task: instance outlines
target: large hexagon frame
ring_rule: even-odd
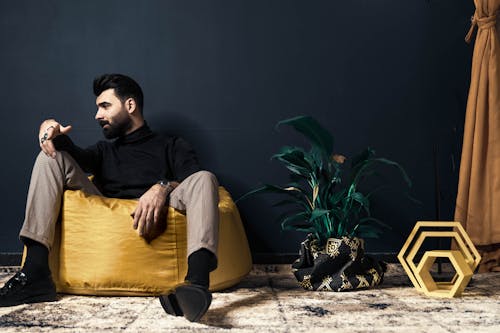
[[[424,273],[420,272],[421,275],[417,277],[418,266],[422,263],[423,267],[429,268],[433,265],[423,264],[423,256],[419,263],[415,263],[414,260],[422,245],[425,240],[430,237],[450,238],[456,241],[457,250],[460,254],[453,254],[455,262],[451,262],[457,272],[451,282],[438,282],[437,285],[446,285],[442,289],[453,290],[458,283],[463,283],[465,279],[460,276],[465,276],[467,272],[460,271],[460,265],[456,263],[460,255],[473,273],[481,261],[481,257],[460,222],[430,221],[421,221],[417,222],[398,255],[398,258],[412,283],[418,291],[424,292],[435,287],[424,285],[425,281],[420,276]],[[433,263],[436,258],[428,254],[426,260]],[[422,231],[429,227],[433,231]],[[457,296],[461,293],[455,293],[454,296]],[[429,258],[434,258],[434,260],[428,259]]]

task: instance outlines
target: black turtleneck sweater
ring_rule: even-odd
[[[85,149],[76,146],[67,135],[61,135],[52,140],[57,150],[67,151],[85,171],[94,175],[93,181],[104,196],[119,198],[138,198],[152,186],[160,180],[178,181],[179,182],[200,169],[194,150],[186,141],[178,137],[155,134],[146,124],[133,132],[114,141],[101,141]]]

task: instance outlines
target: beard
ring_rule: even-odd
[[[103,120],[98,122],[103,129],[103,134],[106,139],[112,139],[120,137],[125,135],[128,130],[132,127],[132,122],[130,118],[126,117],[122,117],[121,119],[116,119],[113,123]],[[107,125],[107,127],[103,127]]]

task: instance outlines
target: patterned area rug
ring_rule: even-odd
[[[212,306],[200,323],[191,323],[180,317],[172,317],[165,314],[156,298],[150,297],[92,297],[68,295],[61,295],[58,302],[27,305],[0,309],[0,332],[209,332],[434,332],[500,332],[500,273],[476,274],[461,298],[449,299],[430,298],[415,292],[400,265],[391,264],[382,285],[376,289],[342,293],[326,292],[307,292],[298,287],[288,265],[256,265],[250,275],[236,287],[214,294]],[[0,281],[2,285],[16,269],[11,267],[0,268]]]

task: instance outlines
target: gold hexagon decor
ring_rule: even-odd
[[[398,255],[398,258],[412,283],[418,291],[423,292],[428,295],[443,297],[453,297],[460,296],[462,292],[470,280],[472,274],[480,263],[481,257],[477,250],[462,226],[459,222],[429,221],[420,221],[417,222]],[[429,271],[437,258],[448,258],[457,273],[450,282],[435,282]],[[428,251],[424,254],[419,263],[415,262],[415,258],[420,251],[421,246],[427,238],[448,238],[454,240],[457,248],[453,250],[438,250]]]
[[[473,273],[461,252],[456,250],[434,250],[430,251],[426,251],[419,264],[415,272],[416,273],[416,277],[422,287],[424,293],[429,296],[446,297],[453,297],[460,296],[472,277]],[[430,273],[430,270],[437,257],[448,258],[453,266],[456,272],[455,278],[449,283],[443,283],[435,282]]]

